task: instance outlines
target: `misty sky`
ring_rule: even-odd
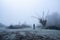
[[[30,17],[32,16],[41,17],[44,10],[45,14],[45,16],[49,9],[49,15],[53,13],[53,12],[57,12],[60,13],[60,0],[0,0],[0,23],[2,23],[6,25],[14,24],[18,24],[20,21],[20,23],[33,24],[33,23],[37,24],[38,22],[38,20],[34,18]]]

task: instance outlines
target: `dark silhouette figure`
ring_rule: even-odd
[[[35,31],[35,24],[33,24],[33,28]]]

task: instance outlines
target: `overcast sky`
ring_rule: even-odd
[[[45,14],[45,16],[49,9],[49,15],[53,13],[53,12],[57,12],[60,13],[60,0],[0,0],[0,23],[2,23],[6,25],[14,24],[18,24],[20,21],[20,23],[33,24],[33,23],[37,24],[38,22],[38,20],[34,18],[30,17],[32,16],[41,17],[44,10]]]

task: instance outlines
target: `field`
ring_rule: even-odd
[[[12,29],[0,28],[0,40],[60,40],[60,30],[56,30],[44,29],[37,28],[34,30],[31,28],[19,29]]]

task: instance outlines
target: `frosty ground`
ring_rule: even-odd
[[[60,30],[55,30],[45,29],[37,28],[34,30],[31,28],[19,29],[12,29],[0,28],[0,40],[60,40]]]

